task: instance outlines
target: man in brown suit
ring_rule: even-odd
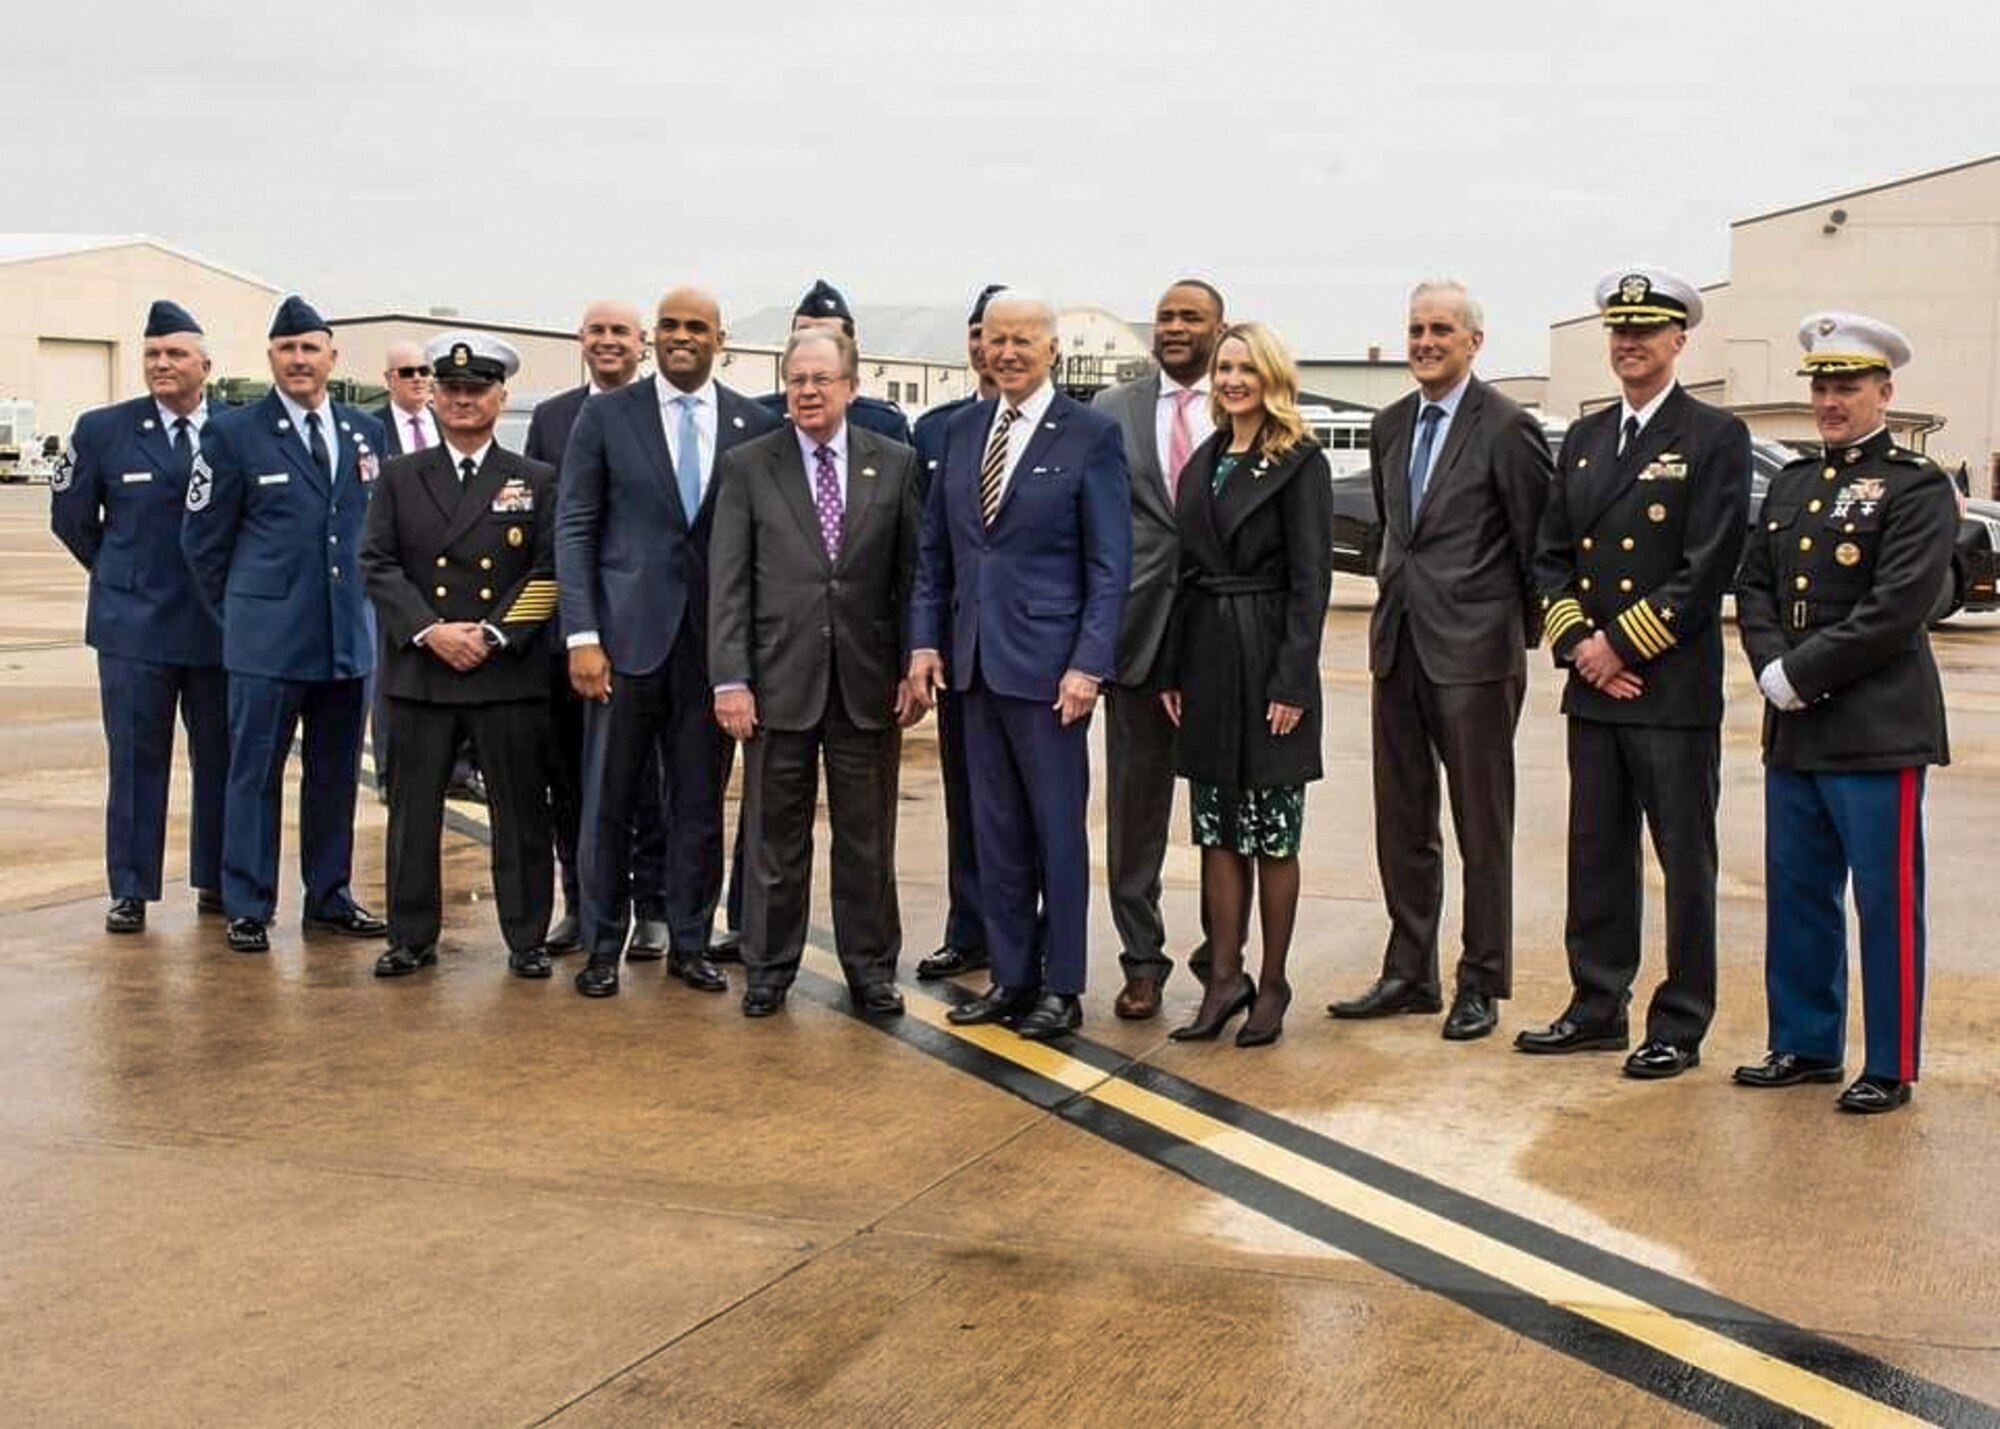
[[[1385,530],[1370,635],[1377,861],[1392,929],[1380,977],[1364,995],[1328,1007],[1337,1019],[1440,1011],[1439,944],[1443,867],[1438,768],[1442,761],[1464,872],[1462,947],[1455,996],[1442,1033],[1450,1041],[1485,1037],[1497,1026],[1496,1001],[1511,994],[1512,847],[1515,788],[1513,739],[1525,688],[1525,650],[1539,635],[1531,572],[1537,528],[1548,494],[1553,462],[1535,419],[1471,374],[1484,335],[1482,311],[1461,283],[1434,280],[1414,289],[1409,309],[1408,358],[1419,390],[1378,413],[1371,431],[1372,479]]]

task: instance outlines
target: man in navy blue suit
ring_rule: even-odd
[[[197,598],[179,547],[180,516],[194,456],[209,414],[203,388],[211,367],[200,326],[187,310],[169,300],[152,303],[143,337],[143,368],[150,395],[84,414],[50,483],[52,529],[90,573],[85,642],[98,652],[100,695],[109,759],[106,813],[109,933],[142,932],[148,903],[160,899],[176,707],[186,728],[193,781],[189,874],[201,912],[220,912],[221,814],[228,750],[221,628]]]
[[[727,980],[708,956],[709,937],[722,882],[723,789],[732,744],[714,724],[706,648],[708,536],[714,502],[712,479],[719,453],[780,426],[759,404],[713,381],[712,370],[725,340],[718,303],[701,289],[676,288],[659,301],[654,324],[657,376],[584,402],[564,451],[559,486],[556,564],[572,686],[586,702],[581,849],[584,944],[590,959],[575,981],[581,994],[615,996],[630,914],[633,799],[650,755],[658,760],[665,792],[670,974],[702,991],[727,991]]]
[[[275,386],[259,403],[215,414],[204,428],[187,489],[180,543],[203,603],[223,621],[223,662],[229,674],[229,769],[224,810],[222,892],[231,950],[252,954],[268,951],[267,925],[277,906],[283,775],[295,732],[303,725],[299,820],[305,928],[379,939],[387,925],[356,904],[350,892],[354,808],[375,635],[358,564],[365,510],[385,442],[380,424],[364,411],[330,400],[326,388],[337,357],[330,325],[295,294],[280,303],[269,332],[269,359]]]
[[[1055,312],[1045,301],[1010,289],[988,301],[981,342],[999,397],[964,409],[947,425],[943,461],[928,493],[919,571],[912,602],[910,679],[927,696],[946,683],[963,697],[981,891],[993,982],[986,993],[946,1014],[958,1026],[1011,1021],[1021,1036],[1037,1041],[1059,1037],[1079,1026],[1086,975],[1090,864],[1087,829],[1089,720],[1103,682],[1112,678],[1131,561],[1130,481],[1118,423],[1055,391],[1050,375],[1059,348]],[[1046,917],[1045,944],[1036,944],[1037,904]]]

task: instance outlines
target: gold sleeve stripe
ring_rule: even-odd
[[[545,619],[555,611],[556,604],[553,598],[548,597],[532,599],[524,596],[515,601],[503,617],[507,622],[536,621]]]
[[[1662,651],[1672,648],[1677,642],[1677,638],[1670,628],[1662,621],[1645,598],[1630,608],[1637,619],[1642,622]]]
[[[1622,612],[1617,619],[1619,626],[1644,658],[1651,659],[1662,654],[1676,643],[1675,638],[1653,613],[1648,602],[1642,600]]]
[[[1629,609],[1619,615],[1616,622],[1619,628],[1631,642],[1643,659],[1652,659],[1659,653],[1649,635],[1639,628],[1633,616],[1633,610]]]
[[[1549,604],[1544,617],[1544,638],[1553,643],[1572,628],[1587,622],[1580,605],[1574,598],[1564,598]]]

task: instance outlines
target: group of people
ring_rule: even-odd
[[[950,896],[942,946],[916,966],[921,980],[988,971],[991,985],[946,1016],[1050,1040],[1078,1028],[1089,956],[1088,726],[1104,698],[1108,885],[1124,980],[1116,1016],[1156,1018],[1171,968],[1160,892],[1176,779],[1187,779],[1201,873],[1200,1007],[1173,1039],[1273,1043],[1287,1015],[1306,785],[1322,776],[1320,646],[1331,577],[1331,473],[1299,413],[1297,367],[1270,328],[1231,320],[1214,285],[1187,278],[1161,295],[1152,331],[1156,371],[1079,402],[1056,388],[1057,314],[1036,294],[991,284],[970,311],[966,351],[980,390],[907,424],[895,406],[862,397],[852,312],[824,281],[800,301],[775,394],[757,400],[714,380],[727,332],[711,294],[676,287],[653,313],[595,302],[578,330],[588,382],[539,404],[521,455],[493,441],[519,355],[493,334],[456,331],[388,355],[389,407],[375,415],[329,400],[334,334],[308,302],[286,298],[268,333],[273,390],[251,406],[210,409],[202,329],[182,306],[156,302],[144,330],[145,397],[86,414],[52,483],[53,528],[91,573],[87,639],[97,651],[110,762],[108,930],[137,933],[160,890],[174,717],[186,725],[193,775],[190,879],[236,952],[264,952],[277,901],[282,773],[298,738],[304,926],[388,942],[377,975],[409,975],[437,962],[446,793],[476,776],[492,806],[494,895],[513,973],[546,979],[554,955],[582,950],[581,994],[615,996],[623,962],[657,959],[693,989],[727,991],[723,962],[742,961],[744,1016],[780,1013],[807,940],[819,771],[825,767],[834,948],[862,1015],[902,1013],[896,849],[902,730],[937,711]],[[1747,429],[1675,383],[1675,361],[1702,315],[1699,292],[1673,273],[1634,267],[1597,285],[1619,399],[1571,426],[1554,457],[1535,418],[1473,374],[1485,321],[1463,284],[1423,282],[1409,299],[1408,358],[1416,390],[1374,418],[1370,460],[1384,535],[1369,637],[1376,844],[1390,927],[1380,978],[1333,1017],[1441,1014],[1447,1040],[1488,1036],[1511,989],[1515,730],[1536,645],[1568,672],[1570,1002],[1515,1044],[1529,1054],[1625,1049],[1641,941],[1641,828],[1665,873],[1667,966],[1626,1074],[1670,1078],[1696,1066],[1714,1008],[1723,595],[1735,585],[1740,633],[1766,701],[1769,1056],[1735,1078],[1757,1088],[1843,1079],[1848,877],[1861,914],[1867,1062],[1839,1104],[1864,1113],[1903,1106],[1917,1074],[1923,976],[1922,775],[1946,757],[1942,699],[1924,623],[1951,552],[1955,508],[1949,479],[1885,428],[1902,335],[1858,315],[1816,314],[1800,330],[1824,450],[1779,475],[1753,525]],[[373,680],[376,764],[389,798],[386,921],[351,895],[354,798]],[[1463,950],[1447,1012],[1439,960],[1446,796],[1463,862]],[[740,744],[743,793],[725,890],[725,788]],[[649,327],[657,374],[636,380]]]

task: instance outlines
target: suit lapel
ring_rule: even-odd
[[[465,483],[459,494],[445,536],[444,544],[449,545],[469,531],[484,515],[495,495],[515,470],[512,457],[496,444],[491,446],[471,480]]]
[[[692,528],[694,514],[686,511],[681,502],[670,449],[665,434],[664,413],[659,401],[658,378],[650,378],[623,390],[632,392],[627,416],[641,445],[652,461],[656,477],[665,487],[675,510],[680,511],[685,526]]]
[[[1074,403],[1058,392],[1044,413],[1021,456],[1007,480],[994,521],[995,526],[1003,518],[1017,491],[1031,476],[1035,465],[1059,439],[1069,413],[1066,409]],[[975,505],[977,500],[977,478],[975,474]],[[984,451],[982,446],[981,457],[983,462]]]
[[[1164,454],[1158,449],[1157,418],[1163,381],[1157,373],[1131,397],[1126,416],[1134,436],[1134,445],[1139,458],[1136,487],[1140,499],[1152,502],[1171,520],[1173,501],[1168,489]]]
[[[1397,401],[1385,410],[1380,419],[1385,435],[1381,475],[1385,516],[1407,541],[1412,528],[1409,500],[1409,467],[1412,456],[1411,429],[1420,396],[1413,395]]]
[[[160,425],[158,409],[149,399],[138,413],[138,420],[135,424],[135,438],[160,473],[173,473],[175,479],[184,483],[189,473],[175,457],[167,430]],[[190,424],[190,438],[198,448],[199,443]]]
[[[717,412],[713,457],[709,478],[703,489],[698,517],[712,509],[718,484],[714,477],[722,457],[728,450],[761,434],[751,429],[749,413],[754,404],[731,389],[717,383],[715,387]]]
[[[1217,504],[1217,530],[1225,548],[1250,515],[1269,502],[1295,475],[1312,447],[1309,442],[1301,442],[1281,461],[1271,461],[1255,451],[1246,454],[1224,487],[1225,504]],[[1247,488],[1230,492],[1240,483],[1247,483]]]
[[[1626,492],[1654,459],[1680,438],[1687,400],[1683,389],[1677,385],[1640,432],[1637,439],[1625,453],[1618,455],[1617,446],[1622,407],[1611,408],[1602,460],[1607,479],[1601,487],[1592,487],[1599,498],[1589,512],[1588,526]]]
[[[850,425],[848,431],[848,473],[842,523],[841,552],[843,561],[852,548],[856,536],[879,490],[882,456],[871,437]]]
[[[1413,525],[1422,523],[1426,514],[1435,504],[1435,494],[1451,474],[1469,439],[1483,404],[1484,388],[1475,377],[1468,380],[1467,387],[1449,424],[1443,449],[1437,456],[1426,484],[1424,501],[1415,514]]]
[[[427,451],[418,457],[418,475],[427,494],[437,508],[440,518],[449,526],[456,511],[462,491],[453,460],[444,445]]]
[[[813,551],[822,567],[827,563],[824,539],[812,490],[814,478],[807,468],[803,454],[795,435],[792,440],[776,444],[767,472],[785,506],[791,511],[809,548]],[[849,426],[849,446],[850,494],[853,488],[853,472],[856,460],[853,439],[854,427]]]
[[[273,390],[265,399],[264,423],[281,452],[297,473],[324,497],[330,496],[330,490],[310,456],[304,439],[305,434],[294,427],[284,404]],[[330,444],[329,451],[331,456],[334,447]]]

